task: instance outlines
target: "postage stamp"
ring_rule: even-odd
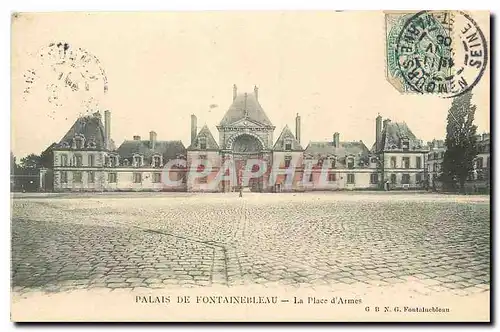
[[[386,13],[386,55],[387,79],[399,92],[406,93],[435,94],[448,98],[460,95],[474,88],[483,76],[488,60],[488,53],[487,42],[481,29],[470,15],[462,11],[422,11],[410,12]]]

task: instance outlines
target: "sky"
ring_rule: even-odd
[[[12,20],[12,74],[11,149],[18,158],[31,153],[39,153],[64,136],[79,115],[99,110],[111,110],[111,136],[117,145],[137,134],[147,139],[151,130],[157,131],[158,140],[182,140],[186,148],[190,142],[190,114],[198,116],[198,131],[206,123],[218,141],[217,125],[231,104],[233,83],[237,85],[240,93],[253,91],[254,84],[259,87],[259,101],[276,128],[274,135],[276,140],[285,124],[294,130],[296,113],[301,114],[301,142],[332,140],[333,132],[339,132],[341,141],[363,141],[369,149],[375,140],[375,119],[378,114],[393,121],[405,121],[417,137],[423,140],[444,139],[447,112],[452,100],[433,95],[401,94],[387,81],[385,71],[385,24],[383,12],[274,12],[77,13],[60,13],[20,14]],[[90,71],[83,80],[71,67],[56,67],[78,85],[76,91],[62,85],[57,72],[52,71],[49,44],[67,43],[69,48],[79,55],[85,52],[92,61],[85,68]],[[489,67],[473,91],[473,101],[477,106],[475,122],[479,133],[489,132],[490,121],[489,116]],[[487,15],[474,17],[489,40],[489,19]],[[30,70],[37,74],[30,78]],[[86,81],[89,91],[83,89]]]

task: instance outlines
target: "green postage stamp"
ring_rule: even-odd
[[[488,60],[487,42],[483,33],[475,21],[467,13],[460,11],[422,11],[418,12],[385,12],[386,40],[386,73],[388,81],[399,91],[403,93],[438,94],[443,97],[454,97],[474,88],[481,78],[485,70]]]

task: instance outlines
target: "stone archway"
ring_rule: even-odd
[[[246,147],[248,151],[249,148],[253,150],[247,152],[259,152],[263,150],[266,146],[263,140],[258,135],[251,133],[239,133],[232,136],[227,140],[226,145],[226,149],[235,152],[246,152],[244,151],[235,151],[235,142],[237,149]]]
[[[229,150],[233,160],[236,173],[237,187],[243,186],[244,188],[248,188],[252,191],[262,191],[263,187],[263,178],[250,178],[244,181],[243,177],[244,171],[249,159],[261,159],[263,156],[263,152],[265,148],[265,144],[259,136],[251,133],[240,133],[229,138],[226,145],[226,149]]]

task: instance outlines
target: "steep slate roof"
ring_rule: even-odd
[[[161,154],[164,160],[170,160],[177,159],[181,155],[185,155],[186,150],[183,144],[180,140],[168,141],[156,141],[154,150],[150,148],[150,140],[125,140],[116,151],[120,156],[122,158],[129,158],[136,154],[142,155],[146,158],[150,158],[155,154]]]
[[[200,131],[197,135],[194,141],[188,148],[188,150],[200,150],[199,138],[201,137],[205,137],[206,139],[206,149],[204,150],[219,150],[219,147],[216,141],[210,131],[207,125],[204,125]]]
[[[99,113],[95,113],[91,115],[82,116],[77,119],[73,125],[60,141],[58,146],[62,147],[65,143],[71,147],[72,141],[76,134],[82,134],[85,138],[85,146],[92,138],[96,144],[97,149],[105,149],[105,133],[103,124]]]
[[[289,138],[291,139],[292,147],[292,151],[302,151],[304,150],[299,142],[298,142],[293,134],[289,128],[287,124],[283,129],[273,148],[274,151],[285,151],[284,139]]]
[[[266,125],[272,126],[272,124],[262,108],[255,95],[253,94],[238,94],[231,105],[221,121],[219,125],[229,125],[238,121],[245,118],[245,112],[248,116],[248,119],[253,120],[261,124]]]
[[[393,146],[396,146],[398,149],[401,148],[401,139],[405,137],[409,139],[410,148],[415,147],[421,145],[421,143],[413,133],[410,129],[405,122],[400,123],[396,122],[391,122],[389,121],[383,129],[382,135],[383,149],[389,149]]]
[[[333,155],[340,159],[349,155],[360,156],[364,157],[369,155],[369,151],[363,142],[359,141],[349,142],[339,142],[339,147],[334,147],[333,142],[327,142],[310,142],[306,148],[304,152],[305,156],[310,155],[314,157],[324,157],[328,155]]]

